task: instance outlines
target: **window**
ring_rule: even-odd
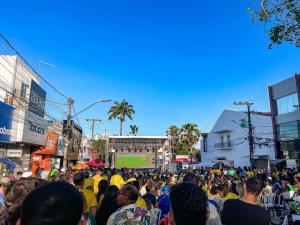
[[[224,136],[220,136],[220,143],[223,144],[224,144]]]
[[[276,99],[278,115],[280,115],[293,112],[299,111],[299,102],[297,93],[295,93],[278,99],[277,100]]]
[[[21,93],[20,97],[25,98],[26,96],[26,91],[27,87],[25,83],[23,82],[22,81],[21,89]]]
[[[280,139],[280,140],[285,141],[299,139],[300,137],[300,121],[293,121],[288,123],[280,124],[278,128]]]
[[[227,143],[230,143],[231,141],[231,139],[230,134],[227,134]]]

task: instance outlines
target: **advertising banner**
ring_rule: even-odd
[[[55,155],[56,153],[57,147],[59,136],[57,133],[53,132],[48,132],[47,135],[46,139],[45,148],[35,151],[35,154],[40,154]]]
[[[46,91],[41,88],[34,80],[31,80],[31,85],[29,101],[29,106],[28,110],[41,117],[44,117],[45,107],[46,95]]]
[[[9,143],[14,141],[15,139],[16,131],[13,130],[12,127],[14,111],[14,108],[2,102],[0,102],[0,142],[5,142]]]
[[[22,149],[8,149],[7,152],[7,157],[13,157],[17,158],[22,156]]]
[[[23,134],[23,142],[36,145],[45,146],[47,128],[48,124],[46,120],[43,118],[31,112],[27,111],[25,114],[25,118]]]
[[[52,132],[48,132],[46,140],[46,145],[44,151],[46,152],[43,154],[56,154],[57,147],[59,136],[57,133]]]
[[[59,136],[58,140],[57,149],[56,155],[59,156],[64,156],[65,144],[65,138],[63,136]]]

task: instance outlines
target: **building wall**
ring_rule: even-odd
[[[36,115],[33,113],[28,111],[28,103],[30,95],[32,80],[39,85],[40,81],[37,74],[21,59],[14,55],[0,55],[0,100],[14,107],[14,111],[12,117],[12,128],[14,131],[14,139],[12,143],[5,143],[5,148],[14,151],[14,150],[18,151],[22,150],[22,156],[17,158],[10,158],[17,163],[17,169],[28,169],[30,165],[30,156],[34,149],[39,147],[45,145],[45,135],[40,133],[40,129],[35,129],[37,125],[45,129],[48,127],[45,119]],[[33,122],[36,126],[31,126]]]
[[[275,137],[276,150],[276,154],[278,158],[285,158],[300,159],[300,128],[298,127],[299,131],[298,132],[298,138],[285,140],[280,135],[280,131],[281,127],[285,124],[293,122],[300,121],[300,112],[299,108],[300,98],[300,74],[296,75],[280,82],[269,87],[270,102],[273,120],[274,133]],[[297,93],[298,105],[298,111],[295,107],[295,111],[284,113],[286,114],[279,114],[278,109],[277,100],[295,93]],[[292,150],[286,151],[286,149],[293,149]],[[293,152],[298,152],[297,154],[293,154]],[[285,146],[289,146],[288,148]]]
[[[247,115],[243,112],[239,112],[227,110],[224,110],[212,130],[208,135],[207,140],[207,151],[202,153],[202,162],[211,162],[219,158],[224,158],[227,160],[234,160],[234,166],[250,166],[249,153],[248,128],[242,128],[239,124],[242,119],[247,119]],[[272,143],[273,138],[273,134],[271,118],[270,116],[266,116],[251,114],[252,123],[255,128],[254,131],[254,135],[259,138],[263,138],[261,140],[255,139],[255,143],[265,143],[268,138],[270,143],[269,146],[261,145],[255,145],[254,157],[259,157],[266,156],[270,159],[274,159],[274,147]],[[221,136],[227,137],[227,134],[230,134],[230,137],[232,146],[227,148],[219,149],[214,145],[221,142],[220,137]]]

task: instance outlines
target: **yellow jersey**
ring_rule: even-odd
[[[97,207],[97,202],[96,197],[94,193],[94,192],[91,191],[86,189],[81,189],[83,190],[79,190],[83,193],[87,206],[86,212],[91,212],[91,208],[96,207]]]
[[[138,198],[135,204],[137,207],[142,208],[147,210],[147,206],[146,202],[143,198],[139,197]]]
[[[117,174],[112,176],[110,181],[110,185],[114,185],[118,187],[119,189],[120,190],[122,186],[125,182],[121,175]]]
[[[97,194],[99,192],[98,187],[100,181],[104,179],[107,180],[108,180],[107,176],[104,176],[96,175],[91,178],[93,181],[93,186],[94,184],[93,189],[95,194]]]
[[[232,199],[239,199],[239,197],[235,194],[231,192],[230,192],[224,197],[224,201],[226,201]]]

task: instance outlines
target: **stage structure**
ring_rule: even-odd
[[[168,151],[168,136],[109,136],[109,141],[108,152],[112,155],[111,166],[117,168],[140,168],[138,169],[147,168],[151,168],[153,169],[161,167],[168,162],[167,161],[166,155]]]

